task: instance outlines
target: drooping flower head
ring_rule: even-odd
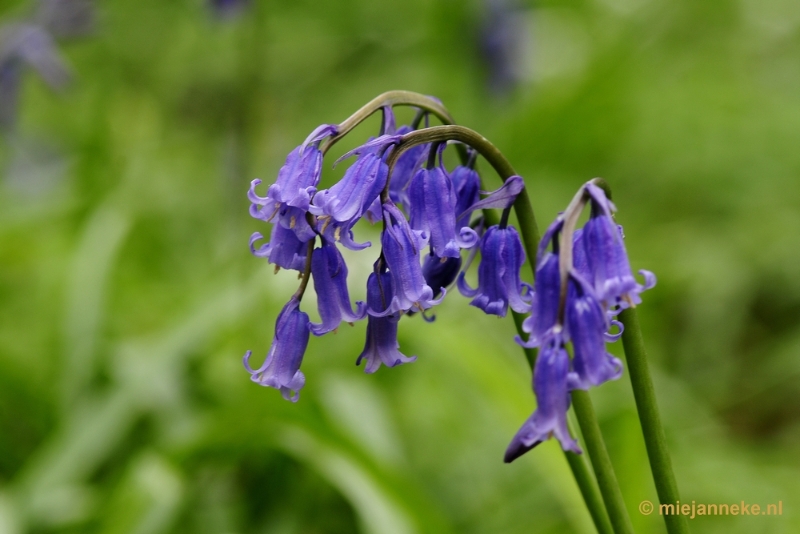
[[[568,386],[570,361],[559,333],[555,332],[545,340],[535,365],[533,383],[533,387],[537,401],[537,408],[516,434],[509,445],[505,454],[505,463],[511,462],[543,441],[555,436],[559,441],[563,449],[581,454],[581,449],[569,433],[567,422],[567,413],[570,403]]]
[[[568,336],[573,346],[573,381],[570,385],[570,389],[587,389],[620,377],[622,373],[622,362],[606,351],[605,343],[607,339],[605,334],[609,327],[608,317],[596,297],[592,288],[576,271],[569,276],[568,291],[565,312],[565,325]]]
[[[300,241],[294,231],[284,227],[280,224],[274,224],[269,242],[256,249],[254,246],[257,241],[263,239],[263,235],[258,232],[253,233],[250,239],[250,248],[253,255],[266,258],[268,262],[282,268],[302,271],[305,267],[308,245],[304,242]]]
[[[358,158],[354,164],[349,167],[344,176],[339,182],[329,189],[319,191],[315,196],[310,211],[318,217],[318,231],[333,241],[341,241],[344,246],[353,250],[361,250],[371,244],[357,244],[352,239],[352,227],[367,211],[372,203],[378,198],[386,183],[388,168],[384,158],[384,153],[398,137],[388,135],[377,138],[347,154],[343,158],[356,154]]]
[[[299,393],[305,383],[305,377],[299,369],[309,340],[309,315],[299,310],[299,301],[297,297],[293,297],[283,308],[277,319],[274,338],[267,356],[262,366],[257,369],[251,369],[249,362],[252,352],[248,350],[243,359],[245,369],[250,373],[252,381],[266,387],[278,388],[285,400],[298,401]]]
[[[474,210],[473,205],[480,200],[480,177],[474,169],[467,166],[457,166],[450,175],[456,198],[455,208],[456,220],[457,225],[468,226],[469,224],[471,215]]]
[[[313,250],[311,268],[318,305],[318,310],[322,320],[321,324],[311,323],[310,329],[313,334],[319,336],[336,329],[341,321],[354,322],[363,319],[366,315],[366,304],[360,301],[356,302],[356,311],[352,311],[347,284],[348,271],[345,261],[334,244],[322,237],[322,246]]]
[[[398,323],[400,319],[400,312],[381,316],[369,315],[368,319],[365,348],[356,360],[356,365],[366,358],[365,373],[375,373],[382,364],[391,367],[404,363],[409,363],[416,360],[416,356],[407,357],[400,352],[397,337]],[[371,273],[367,282],[367,305],[370,310],[384,310],[388,308],[394,297],[394,282],[392,276],[383,269],[383,272]]]
[[[286,228],[294,231],[299,239],[304,242],[314,237],[315,233],[306,219],[312,197],[316,191],[316,187],[319,181],[322,167],[322,154],[318,147],[321,140],[337,132],[336,125],[322,125],[313,131],[303,144],[294,149],[287,157],[286,162],[280,170],[276,182],[269,187],[265,198],[260,196],[254,190],[262,181],[257,179],[252,181],[248,196],[251,203],[250,212],[252,217],[270,222],[277,217],[277,222]]]
[[[625,308],[642,302],[639,293],[655,285],[655,276],[648,271],[639,271],[645,278],[645,285],[639,284],[632,274],[624,244],[621,228],[613,221],[611,214],[616,209],[612,202],[607,199],[602,189],[589,182],[585,187],[590,196],[591,214],[583,229],[582,236],[589,279],[599,299],[609,307],[617,305]]]
[[[434,298],[439,296],[449,285],[455,281],[459,273],[462,263],[461,257],[451,258],[440,258],[432,254],[428,254],[425,258],[422,267],[422,271],[425,281],[433,290],[433,294]]]
[[[563,218],[559,216],[549,227],[542,238],[537,251],[538,258],[535,273],[534,291],[532,301],[531,314],[522,324],[523,331],[529,334],[529,338],[526,342],[517,337],[516,341],[524,347],[531,348],[540,346],[547,333],[557,324],[560,296],[560,279],[558,238],[563,225]],[[547,248],[552,242],[552,252],[548,252]]]
[[[427,309],[434,305],[439,303],[441,299],[434,300],[432,288],[425,282],[420,263],[420,251],[427,243],[427,237],[424,233],[412,230],[404,216],[390,201],[383,205],[383,210],[385,226],[381,239],[384,257],[393,281],[394,295],[385,313],[392,313],[414,309],[420,311]]]
[[[459,257],[461,248],[470,248],[478,242],[478,235],[468,226],[469,220],[464,227],[456,222],[456,196],[451,178],[441,164],[420,169],[415,173],[408,187],[408,192],[410,207],[410,225],[414,230],[426,232],[430,237],[432,253],[439,257]]]
[[[509,306],[520,314],[530,311],[529,285],[520,281],[520,270],[525,261],[525,254],[517,230],[510,226],[502,228],[496,224],[488,229],[481,240],[480,249],[482,258],[478,270],[478,289],[470,288],[463,273],[459,276],[458,285],[461,294],[473,298],[470,304],[481,309],[486,313],[504,317]]]

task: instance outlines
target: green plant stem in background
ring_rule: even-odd
[[[643,340],[636,310],[631,307],[619,313],[619,319],[624,326],[622,339],[627,365],[653,477],[660,503],[665,504],[676,504],[680,498],[667,447],[665,434],[661,421],[652,380],[649,369]],[[687,534],[689,530],[686,518],[682,515],[664,514],[664,518],[669,534]]]
[[[630,534],[634,532],[611,461],[605,446],[590,396],[585,390],[573,390],[571,396],[573,405],[597,480],[615,534]]]
[[[563,451],[567,461],[572,471],[596,528],[599,534],[614,534],[614,530],[602,501],[601,494],[595,480],[586,464],[585,458],[581,455],[576,454],[570,451]]]

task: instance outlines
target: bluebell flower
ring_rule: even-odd
[[[456,197],[455,212],[458,224],[459,220],[464,225],[469,225],[470,219],[474,209],[471,207],[480,200],[480,177],[475,170],[467,166],[457,166],[450,175]]]
[[[411,229],[402,212],[390,202],[383,204],[383,212],[385,227],[381,237],[383,255],[393,280],[394,294],[386,310],[380,311],[370,308],[370,314],[383,315],[403,311],[415,310],[422,311],[438,304],[441,300],[434,300],[432,288],[427,284],[422,273],[420,262],[420,251],[427,243],[427,238],[423,232],[417,232]]]
[[[358,250],[368,247],[370,243],[359,244],[352,240],[352,227],[367,211],[372,203],[377,199],[386,184],[388,169],[384,156],[387,149],[397,140],[397,136],[387,135],[375,139],[340,158],[342,159],[358,153],[358,159],[346,172],[343,178],[330,189],[319,191],[315,196],[310,211],[317,216],[319,232],[334,241],[339,241],[349,249]]]
[[[302,145],[296,148],[288,155],[285,163],[280,170],[276,182],[269,187],[266,197],[261,197],[255,193],[255,189],[262,181],[257,179],[252,181],[247,195],[251,203],[250,212],[252,217],[270,222],[276,217],[281,225],[294,231],[299,239],[304,242],[314,237],[315,233],[308,223],[306,215],[320,178],[322,165],[322,154],[318,147],[321,140],[336,133],[337,129],[336,125],[322,125],[313,131]]]
[[[544,342],[534,368],[533,387],[537,401],[537,408],[516,434],[507,448],[504,462],[509,463],[542,442],[554,435],[559,441],[563,449],[578,453],[582,452],[576,441],[570,435],[567,422],[567,413],[570,403],[568,384],[570,377],[569,367],[570,363],[568,353],[564,348],[561,334],[552,330]]]
[[[293,230],[284,227],[280,224],[274,224],[269,242],[256,249],[254,245],[257,241],[263,239],[263,235],[258,232],[253,233],[250,239],[250,249],[255,256],[267,258],[268,262],[282,268],[303,271],[305,267],[308,247],[306,243],[299,240]]]
[[[389,189],[390,199],[398,205],[403,207],[408,208],[409,202],[407,191],[408,184],[417,170],[424,162],[428,151],[430,147],[428,144],[420,144],[412,147],[402,153],[395,163],[392,173]],[[404,125],[397,129],[397,135],[403,135],[412,131],[412,126]]]
[[[571,389],[586,389],[620,377],[622,373],[622,362],[605,350],[606,334],[609,327],[608,318],[590,286],[576,271],[569,276],[568,293],[565,312],[565,327],[568,336],[573,345],[573,361],[574,379],[570,385]]]
[[[336,329],[341,321],[354,322],[363,319],[366,314],[366,303],[357,300],[355,313],[351,308],[347,282],[348,270],[343,257],[334,244],[322,237],[322,245],[313,251],[311,266],[311,271],[317,296],[319,314],[322,320],[321,324],[311,323],[310,329],[313,334],[319,336]]]
[[[382,364],[391,367],[404,363],[409,363],[416,360],[416,356],[407,357],[400,352],[397,337],[398,324],[401,314],[397,312],[383,316],[369,315],[368,320],[365,347],[356,362],[358,366],[365,357],[367,361],[365,369],[365,373],[374,373]],[[387,272],[370,274],[367,283],[367,305],[372,310],[382,310],[387,308],[394,297],[394,282],[392,276]]]
[[[277,319],[274,339],[264,362],[258,369],[252,369],[248,363],[252,353],[248,350],[243,359],[245,369],[250,373],[252,381],[264,386],[279,389],[284,398],[293,402],[298,400],[300,391],[305,383],[305,377],[299,369],[309,340],[309,315],[299,310],[299,301],[297,297],[293,297],[283,308]]]
[[[616,305],[623,307],[633,306],[641,302],[640,293],[655,285],[655,277],[651,272],[642,270],[639,272],[645,277],[645,285],[639,284],[632,274],[624,244],[621,228],[613,221],[611,214],[615,209],[613,203],[607,199],[602,189],[589,182],[585,187],[590,196],[591,212],[590,217],[583,229],[582,239],[584,246],[589,280],[598,298],[609,308]]]
[[[433,290],[433,298],[438,297],[449,285],[455,281],[459,273],[462,263],[461,257],[451,258],[441,258],[432,254],[428,254],[425,258],[422,267],[422,271],[425,281]]]
[[[429,236],[432,253],[440,257],[459,257],[461,248],[470,248],[478,242],[478,236],[470,227],[456,223],[456,197],[451,179],[443,167],[439,165],[429,169],[423,168],[417,171],[408,186],[408,194],[410,201],[410,225],[414,230],[426,232]]]
[[[524,347],[531,348],[540,346],[548,331],[557,324],[560,296],[560,275],[558,254],[546,253],[540,260],[537,266],[536,271],[531,309],[531,315],[524,320],[522,325],[523,331],[529,334],[529,338],[527,342],[517,337],[516,341]]]
[[[509,306],[515,311],[522,313],[530,312],[530,286],[520,281],[520,270],[525,261],[525,255],[518,232],[512,227],[501,228],[496,225],[489,228],[484,235],[480,243],[481,260],[478,270],[478,289],[470,288],[463,273],[459,276],[458,285],[461,294],[473,298],[470,304],[481,309],[486,313],[504,317]]]

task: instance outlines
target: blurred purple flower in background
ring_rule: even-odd
[[[519,84],[523,77],[524,54],[529,42],[528,29],[525,20],[526,10],[522,8],[516,0],[484,0],[478,32],[479,51],[486,69],[488,90],[494,95],[503,96],[509,93]]]
[[[49,87],[55,90],[62,89],[71,79],[70,69],[58,51],[55,39],[79,36],[89,33],[94,27],[94,13],[93,4],[85,0],[43,0],[38,4],[35,15],[27,20],[11,21],[0,26],[0,129],[4,134],[13,132],[18,114],[19,94],[23,70],[29,67],[35,71]]]

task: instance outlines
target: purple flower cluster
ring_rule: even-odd
[[[337,329],[342,321],[351,323],[367,318],[366,344],[356,363],[366,360],[366,373],[374,373],[382,364],[391,367],[416,360],[400,353],[397,336],[400,317],[425,311],[440,303],[462,270],[461,250],[479,246],[482,256],[478,272],[478,289],[471,289],[461,276],[458,288],[473,299],[472,304],[491,314],[505,316],[508,307],[521,312],[530,311],[530,287],[520,281],[519,272],[525,257],[517,230],[504,224],[483,230],[483,223],[471,223],[472,213],[485,208],[508,209],[524,186],[521,177],[512,177],[500,188],[481,199],[480,178],[474,167],[474,156],[467,164],[448,171],[441,159],[445,144],[411,146],[397,155],[390,177],[389,158],[412,126],[395,127],[391,108],[384,108],[384,119],[380,135],[342,157],[357,157],[339,182],[327,189],[319,189],[323,158],[322,141],[339,135],[339,125],[321,125],[289,154],[276,179],[263,196],[256,192],[261,180],[253,180],[248,195],[251,216],[273,225],[268,243],[257,244],[265,238],[259,231],[250,237],[251,252],[279,268],[300,271],[303,284],[278,317],[273,344],[263,365],[255,370],[248,365],[249,351],[244,364],[255,383],[280,389],[284,397],[295,402],[306,379],[298,369],[310,335],[320,336]],[[381,250],[373,271],[366,282],[367,301],[351,304],[347,283],[348,270],[338,246],[358,251],[372,245],[355,241],[353,227],[362,217],[373,223],[382,222]],[[298,306],[309,277],[313,279],[321,322],[315,324]]]
[[[534,285],[523,282],[519,273],[527,258],[517,229],[508,224],[510,209],[525,186],[520,176],[510,176],[497,191],[483,192],[474,164],[476,155],[468,146],[466,163],[449,171],[441,157],[448,144],[432,140],[430,133],[411,134],[417,124],[396,127],[391,106],[384,107],[380,134],[341,158],[356,157],[341,180],[326,189],[319,188],[324,152],[322,141],[334,142],[353,127],[348,123],[320,126],[289,154],[275,181],[262,197],[255,189],[261,182],[254,179],[248,193],[251,216],[273,225],[268,243],[257,245],[263,234],[255,232],[250,239],[251,252],[277,267],[301,272],[301,285],[277,318],[274,341],[262,366],[255,369],[249,365],[249,350],[244,363],[254,382],[280,390],[284,398],[296,401],[306,380],[299,368],[311,334],[319,336],[336,330],[343,321],[351,324],[367,318],[366,343],[355,363],[364,361],[367,374],[417,360],[400,352],[397,329],[402,316],[419,314],[429,321],[428,310],[442,302],[452,284],[482,312],[503,318],[509,311],[528,315],[521,323],[527,339],[516,338],[523,347],[540,349],[532,379],[538,407],[517,432],[506,451],[505,462],[510,462],[553,435],[565,450],[581,453],[578,443],[570,434],[567,421],[571,390],[586,390],[620,377],[623,363],[606,350],[606,343],[614,341],[622,334],[622,324],[615,319],[618,313],[641,302],[640,293],[656,284],[654,274],[643,270],[644,284],[633,278],[621,228],[612,218],[616,208],[595,180],[584,184],[566,211],[548,228],[538,247]],[[382,224],[379,255],[366,282],[366,302],[351,302],[347,283],[348,268],[338,246],[361,252],[372,244],[355,240],[354,227],[362,219]],[[302,296],[312,278],[321,322],[312,322],[300,308]],[[466,279],[466,270],[479,254],[475,288]],[[487,209],[503,210],[499,224],[488,225],[484,214]],[[580,214],[588,204],[591,213],[583,228],[576,229]],[[464,249],[472,249],[464,262]]]
[[[646,284],[639,284],[632,274],[624,244],[622,230],[611,218],[615,208],[600,187],[589,181],[581,190],[590,207],[590,217],[584,227],[569,235],[565,223],[568,214],[560,215],[546,232],[539,247],[531,315],[523,322],[523,330],[530,335],[527,341],[517,340],[524,347],[541,349],[534,370],[533,387],[537,400],[537,409],[516,434],[506,452],[505,461],[510,462],[554,434],[564,449],[579,453],[580,449],[569,433],[566,420],[571,390],[586,389],[620,377],[622,370],[622,362],[606,351],[606,342],[618,339],[623,326],[613,318],[623,309],[642,302],[638,294],[656,284],[654,274],[640,270]],[[571,243],[571,265],[564,265],[566,256],[559,250],[564,241]],[[565,347],[570,341],[573,347],[571,361]],[[611,328],[619,329],[619,334],[609,334]],[[547,247],[552,244],[552,251],[547,253]],[[562,291],[562,283],[566,283],[566,291]]]

